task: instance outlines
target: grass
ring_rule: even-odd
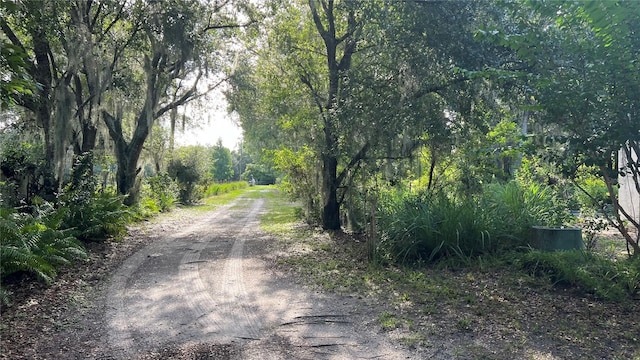
[[[385,330],[392,330],[400,326],[401,321],[394,314],[386,311],[381,313],[378,317],[378,321],[381,327]]]
[[[268,200],[266,204],[266,211],[260,218],[262,230],[274,235],[290,235],[293,230],[292,224],[299,220],[299,215],[300,211],[296,204],[291,202],[271,185],[266,187],[256,187],[258,191],[249,192],[250,196],[264,198]]]
[[[217,195],[213,195],[203,199],[202,204],[197,205],[192,207],[199,211],[210,211],[215,209],[220,206],[227,204],[244,194],[248,190],[244,189],[238,189],[226,193]]]

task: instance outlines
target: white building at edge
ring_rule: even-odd
[[[637,191],[633,177],[630,174],[626,176],[618,175],[619,193],[618,195],[620,206],[638,222],[640,222],[640,195]],[[618,167],[622,170],[627,167],[628,161],[626,153],[624,149],[620,149],[618,155]],[[638,163],[638,156],[632,148],[632,161]]]

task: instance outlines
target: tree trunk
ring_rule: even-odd
[[[323,228],[327,230],[338,230],[341,228],[340,213],[340,207],[337,196],[337,160],[335,156],[325,155],[323,159],[322,182],[323,180],[323,207],[322,220]]]
[[[43,176],[43,192],[45,196],[53,196],[57,188],[57,182],[55,176],[55,146],[54,141],[58,139],[52,139],[52,121],[53,103],[51,99],[51,90],[53,81],[49,56],[50,48],[45,39],[44,33],[38,30],[32,34],[34,41],[34,52],[36,60],[34,71],[34,78],[40,86],[38,93],[33,102],[36,108],[34,110],[37,120],[42,127],[44,135],[45,149],[45,166]]]
[[[118,167],[116,176],[118,193],[127,196],[124,203],[129,206],[138,202],[138,187],[137,176],[141,170],[138,166],[138,162],[142,149],[144,143],[149,132],[149,127],[146,118],[147,115],[145,111],[138,117],[136,129],[131,141],[128,144],[124,137],[121,120],[114,117],[105,110],[103,110],[103,117],[108,128],[111,137],[114,141],[116,158]]]

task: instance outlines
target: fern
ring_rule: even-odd
[[[58,266],[70,264],[72,260],[86,257],[86,253],[81,243],[64,231],[46,225],[51,222],[55,224],[57,220],[52,220],[47,216],[55,214],[52,207],[47,205],[48,209],[39,207],[35,209],[35,217],[29,214],[16,214],[12,209],[0,208],[0,233],[1,237],[0,246],[0,279],[5,279],[8,275],[19,272],[32,273],[45,282],[51,282],[56,275],[56,270]]]

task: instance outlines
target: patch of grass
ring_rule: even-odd
[[[403,336],[398,339],[400,343],[410,348],[423,347],[430,347],[432,346],[428,341],[427,337],[423,334],[417,332],[413,332],[409,334],[404,336]]]
[[[472,330],[472,326],[473,320],[470,318],[464,317],[458,319],[456,325],[460,330],[466,331],[470,331]]]
[[[593,294],[602,299],[613,301],[624,301],[637,294],[640,290],[640,262],[636,259],[630,259],[614,261],[594,253],[579,251],[551,252],[531,251],[521,255],[516,262],[524,270],[532,275],[547,278],[555,285],[560,285],[576,287]]]
[[[266,211],[260,218],[261,227],[263,231],[275,235],[285,235],[293,230],[295,224],[299,219],[299,211],[297,206],[286,199],[284,195],[271,186],[267,187],[260,187],[249,193],[253,196],[257,196],[267,199]]]
[[[401,320],[399,320],[394,314],[385,311],[381,313],[378,317],[378,321],[381,327],[385,330],[392,330],[396,328],[401,324]]]
[[[203,203],[190,207],[195,210],[204,212],[213,210],[220,206],[224,205],[245,194],[246,190],[244,189],[238,189],[222,194],[208,197],[203,199]]]
[[[205,191],[205,196],[208,197],[215,196],[246,188],[248,187],[247,182],[243,181],[237,181],[239,182],[221,183],[216,183],[209,185]]]

